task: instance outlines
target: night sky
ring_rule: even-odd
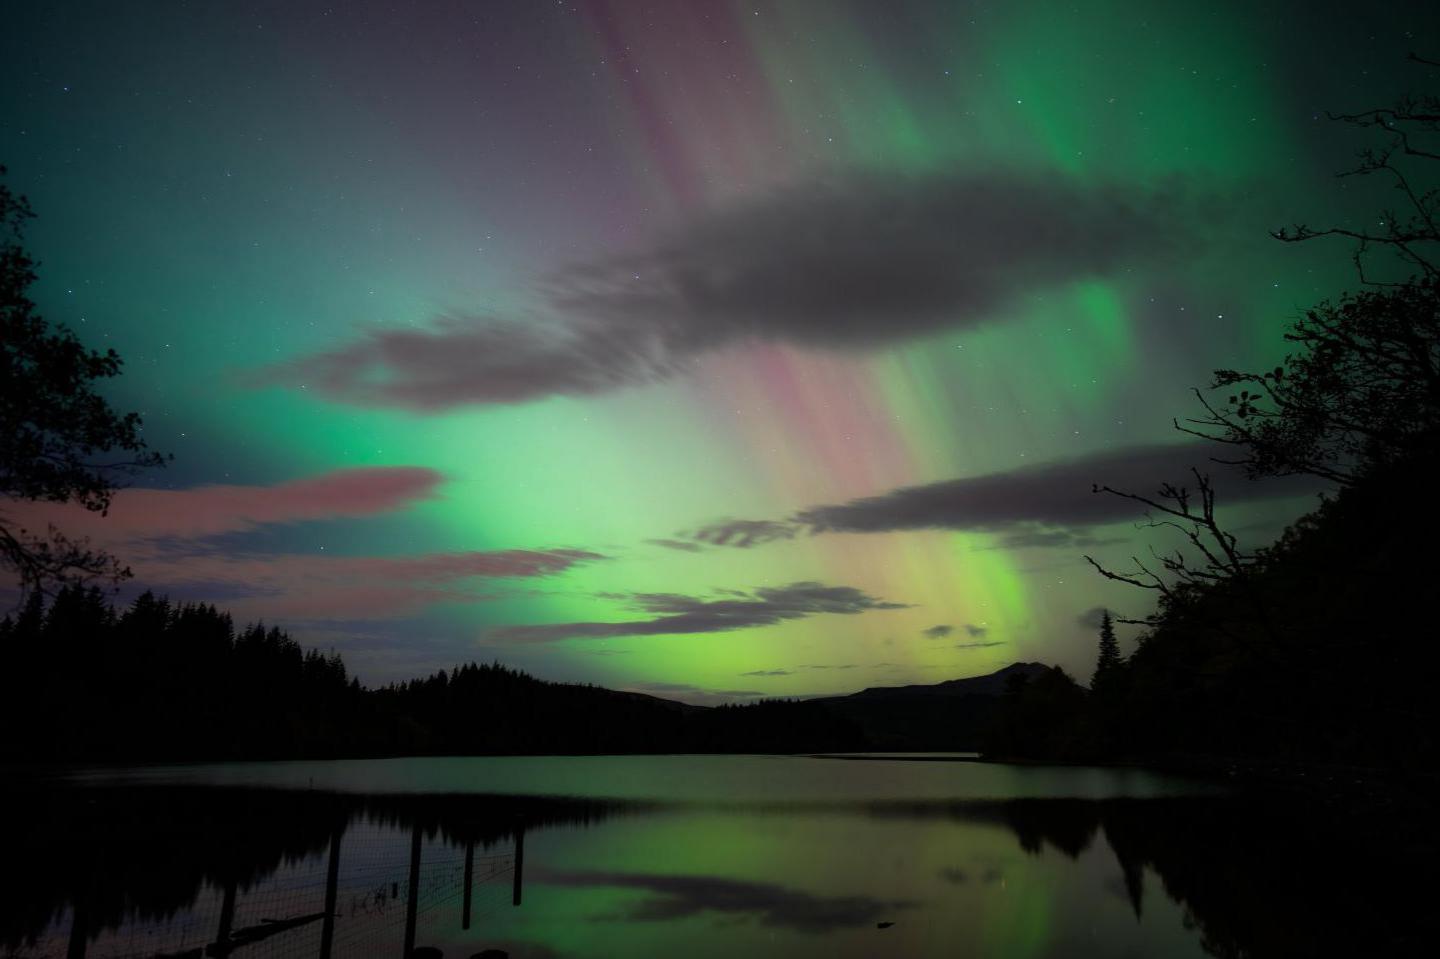
[[[176,459],[119,496],[109,518],[59,514],[131,563],[141,587],[286,625],[304,644],[339,650],[366,682],[383,682],[474,659],[703,703],[975,676],[1020,659],[1055,662],[1088,679],[1098,606],[1141,615],[1151,597],[1095,575],[1082,553],[1119,565],[1146,543],[1128,503],[1089,492],[1094,481],[1147,491],[1209,455],[1170,427],[1215,367],[1272,365],[1299,309],[1356,284],[1345,245],[1280,245],[1266,231],[1289,223],[1358,224],[1391,201],[1383,183],[1334,178],[1373,137],[1324,115],[1387,104],[1408,90],[1435,88],[1437,71],[1404,58],[1440,52],[1440,29],[1427,4],[1225,3],[339,3],[7,4],[0,36],[0,162],[37,211],[26,244],[40,262],[39,311],[127,361],[107,395],[144,415],[148,441]],[[1314,490],[1219,479],[1228,523],[1259,544],[1314,502]]]

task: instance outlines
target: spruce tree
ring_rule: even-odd
[[[1105,696],[1104,690],[1110,685],[1122,665],[1122,661],[1110,614],[1106,609],[1102,615],[1097,662],[1091,684],[1092,691]]]

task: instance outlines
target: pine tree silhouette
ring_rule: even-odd
[[[1105,696],[1109,694],[1113,687],[1115,677],[1123,664],[1109,611],[1104,610],[1100,627],[1097,662],[1091,683],[1091,689],[1096,695]]]

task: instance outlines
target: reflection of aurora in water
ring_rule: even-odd
[[[36,793],[9,822],[0,942],[15,955],[151,956],[201,948],[228,938],[237,956],[319,956],[328,937],[334,956],[403,955],[407,938],[461,957],[495,946],[517,956],[785,955],[789,956],[954,955],[1047,957],[1084,954],[1285,956],[1403,949],[1424,911],[1374,878],[1396,873],[1385,849],[1360,853],[1332,834],[1322,844],[1295,811],[1236,797],[1052,798],[706,805],[459,796],[349,796],[303,791],[154,787],[74,789]],[[517,841],[523,833],[524,860],[517,870]]]
[[[417,799],[395,803],[322,794],[225,790],[104,790],[33,795],[21,822],[43,819],[56,828],[38,832],[45,844],[24,848],[29,880],[11,891],[21,905],[0,933],[21,956],[54,954],[111,956],[185,954],[197,947],[212,955],[368,955],[404,947],[453,905],[463,929],[502,906],[519,905],[525,830],[560,822],[584,824],[602,813],[598,805],[585,802]]]

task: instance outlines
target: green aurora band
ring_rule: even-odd
[[[271,485],[339,469],[419,465],[444,474],[437,495],[384,515],[255,528],[227,542],[246,555],[401,556],[475,550],[578,548],[607,556],[541,579],[465,581],[419,604],[291,615],[303,642],[339,648],[370,682],[474,659],[498,658],[543,676],[660,692],[696,701],[821,693],[978,674],[1021,659],[1058,662],[1088,678],[1094,637],[1080,616],[1097,605],[1140,613],[1146,598],[1094,576],[1075,548],[1013,547],[984,530],[810,535],[743,548],[680,550],[657,545],[731,516],[782,519],[806,507],[1174,437],[1169,424],[1215,367],[1271,362],[1295,310],[1352,283],[1345,248],[1278,246],[1265,232],[1292,220],[1362,216],[1378,202],[1329,178],[1364,140],[1325,121],[1322,112],[1382,103],[1424,76],[1405,72],[1406,13],[1346,14],[1302,46],[1289,33],[1308,8],[1115,2],[1082,5],[758,3],[526,5],[300,12],[284,4],[147,14],[60,4],[12,14],[25,22],[2,42],[0,159],[39,213],[26,241],[43,262],[37,299],[44,314],[127,359],[116,401],[142,411],[155,446],[175,453],[175,468],[144,483],[179,489],[214,483]],[[609,392],[425,412],[341,403],[314,384],[255,386],[255,371],[349,343],[365,329],[424,328],[435,315],[498,316],[535,310],[535,282],[567,264],[642,246],[676,225],[810,177],[854,168],[901,178],[1002,169],[1148,196],[1176,190],[1193,199],[1182,252],[1157,269],[1125,268],[1031,289],[974,323],[863,351],[828,351],[777,342],[738,344],[702,355],[680,376]],[[501,644],[491,630],[521,624],[638,620],[631,593],[695,596],[810,581],[851,587],[905,608],[813,615],[735,631]],[[243,582],[142,584],[272,618],[283,613]],[[1304,502],[1233,510],[1273,534]],[[1021,914],[992,920],[1043,929],[1046,900],[1013,902]],[[1135,548],[1126,542],[1099,551],[1119,563]],[[1096,536],[1134,537],[1126,522]]]

